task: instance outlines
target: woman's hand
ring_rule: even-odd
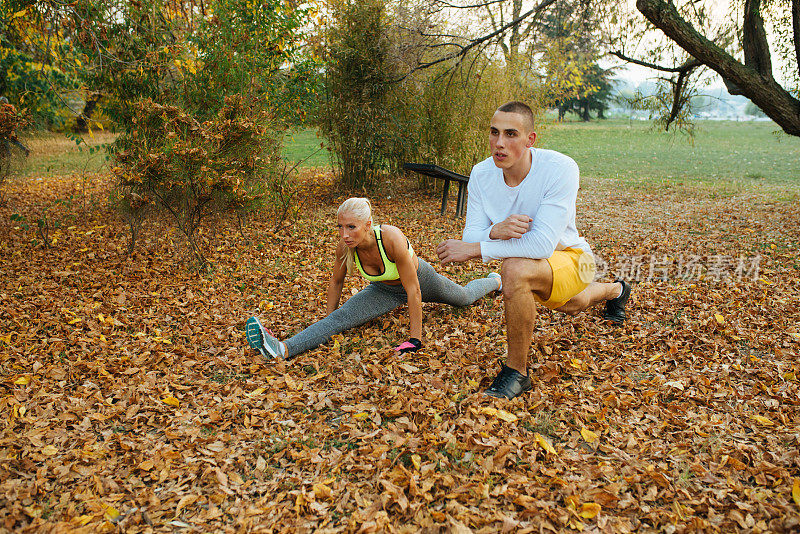
[[[422,348],[422,344],[420,340],[413,337],[408,340],[395,347],[394,350],[402,354],[411,352],[415,352]]]

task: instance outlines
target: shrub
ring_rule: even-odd
[[[28,121],[26,115],[26,110],[17,110],[16,107],[10,104],[0,103],[0,205],[4,204],[5,200],[4,193],[4,186],[7,179],[11,174],[12,170],[13,154],[13,145],[18,142],[16,132],[25,127]]]
[[[237,95],[227,97],[216,116],[204,122],[199,122],[179,106],[158,104],[149,99],[143,100],[133,106],[132,127],[118,138],[115,157],[117,165],[113,168],[118,180],[118,203],[131,227],[130,250],[134,247],[141,221],[150,214],[165,214],[185,238],[193,255],[203,267],[207,262],[197,232],[204,220],[214,213],[239,212],[253,207],[269,188],[271,169],[277,168],[280,144],[271,123],[273,119],[256,104]]]

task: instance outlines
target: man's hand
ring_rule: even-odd
[[[512,214],[505,220],[492,226],[489,238],[496,239],[505,240],[522,237],[529,229],[533,219],[527,215],[517,214]]]
[[[437,253],[442,263],[455,262],[461,262],[481,256],[480,243],[470,243],[454,239],[449,239],[437,245]]]

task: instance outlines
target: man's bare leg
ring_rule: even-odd
[[[537,314],[534,293],[544,300],[548,299],[552,290],[553,278],[551,268],[547,260],[541,260],[521,258],[510,258],[503,261],[501,273],[508,343],[508,354],[506,365],[527,376],[528,351],[530,347]]]
[[[595,304],[613,299],[620,295],[623,286],[619,282],[609,283],[604,283],[592,282],[580,293],[561,306],[556,310],[572,315],[576,315]]]

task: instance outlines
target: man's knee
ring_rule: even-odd
[[[534,291],[539,289],[546,282],[543,268],[550,268],[546,264],[546,260],[537,260],[525,258],[508,258],[502,261],[501,274],[503,294],[508,297],[518,291]]]

